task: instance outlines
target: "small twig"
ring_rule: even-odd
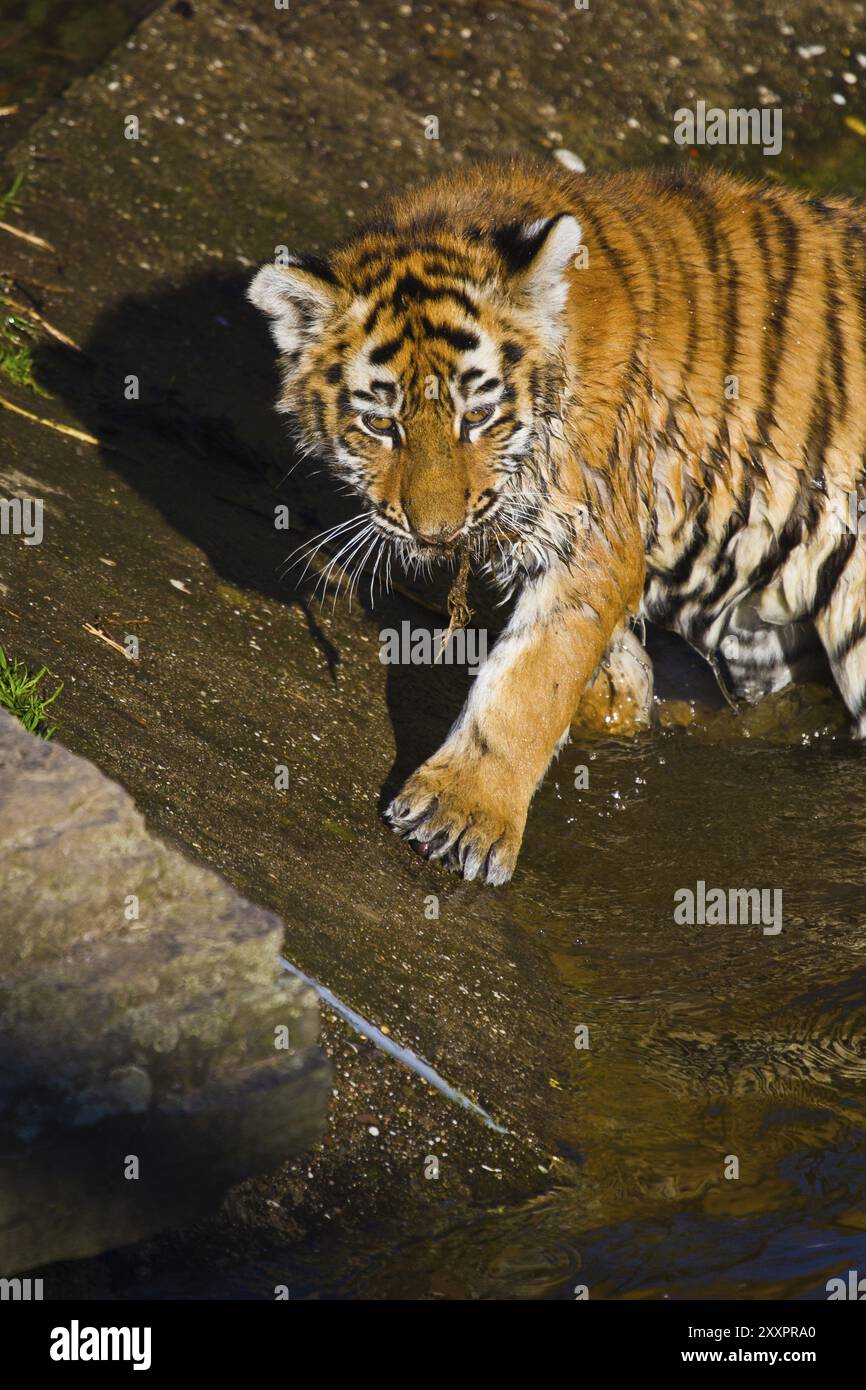
[[[88,444],[99,446],[102,442],[95,437],[79,430],[36,415],[12,403],[0,395],[0,407],[6,409],[31,421],[42,425],[62,434]]]
[[[34,234],[26,232],[21,229],[0,220],[0,229],[31,244],[40,248],[56,254],[56,248],[46,240]]]
[[[20,303],[6,294],[2,294],[3,302],[7,304],[17,312],[28,316],[42,327],[46,333],[64,345],[72,348],[77,351],[81,351],[81,347],[70,338],[52,325],[36,310]]]
[[[470,562],[469,546],[464,544],[461,548],[460,564],[448,595],[449,626],[442,639],[436,659],[437,663],[441,660],[455,631],[465,629],[472,617],[472,610],[468,602],[468,585]]]
[[[107,635],[99,628],[87,622],[83,623],[84,630],[95,636],[114,649],[123,655],[127,660],[132,659],[126,648]]]
[[[17,114],[20,108],[18,104],[17,104],[0,107],[0,117],[5,117]]]
[[[29,275],[22,274],[17,271],[0,271],[0,280],[4,280],[22,287],[28,285],[34,285],[47,292],[65,294],[70,292],[69,286],[46,282]]]

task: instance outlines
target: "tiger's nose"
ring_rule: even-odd
[[[449,545],[454,543],[463,530],[462,526],[454,527],[450,525],[446,525],[434,530],[416,531],[416,535],[422,543],[432,545]]]

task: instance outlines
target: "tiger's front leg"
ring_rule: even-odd
[[[626,620],[628,603],[622,587],[608,571],[577,583],[573,574],[559,567],[525,585],[508,625],[478,675],[469,699],[441,748],[411,776],[385,812],[395,831],[415,843],[424,856],[439,859],[466,878],[497,885],[508,882],[516,863],[531,798],[568,730],[582,695],[612,637]]]
[[[631,628],[625,626],[613,637],[593,678],[583,692],[572,726],[581,732],[633,735],[649,727],[652,720],[654,675],[649,655]]]

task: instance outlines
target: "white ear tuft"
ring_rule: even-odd
[[[552,347],[557,345],[564,335],[563,312],[567,300],[569,284],[568,271],[573,265],[582,241],[582,229],[576,218],[570,215],[562,215],[555,219],[546,234],[535,223],[526,232],[537,237],[542,233],[539,247],[519,279],[520,292],[529,309],[544,340]]]
[[[300,257],[284,267],[267,263],[256,274],[247,291],[247,298],[271,319],[271,332],[278,347],[284,353],[295,354],[318,337],[325,322],[336,307],[337,297],[334,284],[304,263]]]

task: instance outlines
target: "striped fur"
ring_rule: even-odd
[[[513,615],[443,748],[410,779],[389,810],[396,829],[467,877],[503,883],[513,870],[532,794],[610,651],[622,653],[626,626],[643,615],[681,634],[710,661],[731,698],[755,699],[792,679],[823,647],[858,734],[866,734],[866,547],[844,526],[866,464],[866,215],[852,203],[713,176],[647,170],[592,178],[518,163],[469,169],[396,199],[373,225],[322,262],[298,257],[290,266],[260,270],[250,295],[270,316],[283,359],[281,407],[292,416],[304,445],[326,450],[338,475],[364,499],[363,537],[412,563],[448,557],[459,539],[515,603]]]

